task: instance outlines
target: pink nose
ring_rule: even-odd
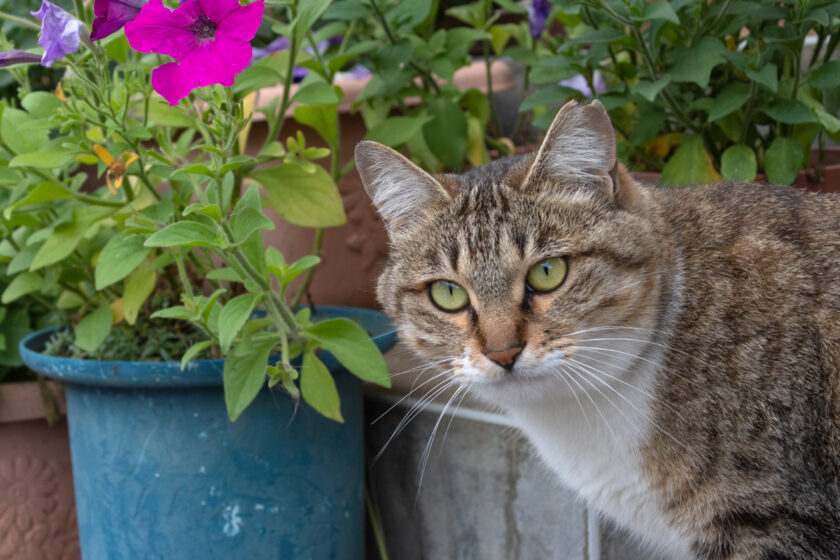
[[[505,368],[510,369],[518,356],[522,350],[522,346],[514,346],[501,351],[485,351],[485,356],[490,360]]]

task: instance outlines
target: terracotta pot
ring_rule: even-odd
[[[371,308],[378,308],[375,296],[375,283],[387,255],[387,238],[383,225],[364,190],[358,172],[354,169],[338,183],[348,220],[344,226],[325,229],[323,259],[310,289],[312,300],[317,304],[340,305]],[[352,158],[355,145],[364,138],[366,130],[360,114],[352,112],[352,104],[368,80],[352,78],[338,81],[344,92],[340,106],[340,165],[344,166]],[[289,262],[312,252],[314,230],[289,224],[274,215],[276,229],[265,234],[266,245],[278,248]],[[460,88],[465,89],[474,87],[486,92],[485,64],[476,63],[456,72],[453,82]],[[320,146],[325,145],[314,131],[288,118],[278,136],[281,141],[300,130],[305,134],[307,145]],[[503,91],[515,87],[513,76],[507,65],[497,61],[491,65],[494,90]],[[266,123],[256,118],[250,133],[247,152],[254,154],[262,144],[267,133]],[[274,97],[282,95],[282,86],[260,90],[255,106],[263,106]],[[420,101],[408,99],[409,104]],[[293,113],[292,107],[286,116]]]
[[[44,407],[37,382],[0,384],[0,503],[0,560],[78,560],[80,556],[69,447],[66,421],[63,416],[59,423],[52,427],[46,423]],[[56,397],[63,413],[63,392],[59,384],[49,383],[50,389]]]

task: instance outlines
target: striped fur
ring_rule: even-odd
[[[433,204],[401,207],[398,214],[412,226],[392,237],[390,257],[378,285],[378,298],[406,341],[425,357],[454,359],[454,374],[475,396],[507,411],[556,473],[594,507],[672,557],[705,559],[840,558],[840,198],[786,188],[727,183],[676,190],[647,187],[636,183],[615,160],[614,135],[601,105],[571,105],[563,108],[538,155],[501,160],[460,175],[406,177],[398,180],[429,192],[407,194],[371,178],[365,186],[381,208],[427,197]],[[568,278],[557,290],[543,295],[527,290],[524,279],[531,265],[554,255],[568,257]],[[457,282],[469,292],[471,305],[460,313],[445,313],[430,303],[426,286],[439,279]],[[377,169],[407,169],[401,155],[369,142],[361,147],[360,166],[375,165]],[[524,343],[524,350],[510,372],[484,357],[488,348]]]

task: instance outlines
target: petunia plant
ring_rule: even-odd
[[[225,398],[230,418],[235,421],[266,383],[279,386],[333,420],[342,420],[336,387],[317,353],[326,349],[359,378],[382,384],[390,383],[382,357],[362,327],[347,319],[316,320],[309,307],[299,307],[320,257],[322,228],[341,225],[346,219],[335,182],[348,170],[338,168],[337,106],[342,91],[331,84],[336,72],[351,61],[339,55],[340,45],[304,51],[320,42],[318,22],[329,1],[287,2],[268,11],[263,1],[185,0],[177,4],[154,0],[96,0],[90,5],[79,2],[73,15],[44,0],[39,12],[41,52],[10,49],[0,56],[0,65],[18,71],[26,63],[50,64],[67,69],[55,92],[34,91],[24,72],[13,73],[20,81],[20,98],[2,103],[0,118],[0,260],[4,265],[2,305],[34,298],[63,311],[72,326],[53,341],[58,352],[82,358],[181,359],[182,366],[199,357],[224,357]],[[317,228],[315,254],[293,262],[263,243],[263,231],[273,229],[272,212],[293,223]],[[289,47],[253,61],[251,41],[262,23],[282,29]],[[329,148],[307,146],[301,135],[284,140],[276,138],[293,103],[295,119],[318,130]],[[250,120],[258,113],[264,115],[270,132],[260,149],[245,154]],[[284,82],[284,95],[264,107],[253,107],[255,89]],[[291,90],[295,68],[317,59],[324,67],[308,76],[293,97]],[[327,158],[329,171],[315,162]]]

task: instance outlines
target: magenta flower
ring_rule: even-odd
[[[95,19],[92,25],[91,40],[98,40],[106,37],[119,30],[127,23],[134,20],[148,0],[94,0],[94,11]]]
[[[213,84],[233,85],[235,75],[247,67],[253,57],[250,43],[262,21],[264,4],[261,0],[242,7],[237,0],[186,0],[173,12],[162,4],[162,0],[150,0],[135,19],[124,26],[129,43],[135,50],[169,55],[177,61],[162,65],[152,72],[152,87],[173,106],[195,89]]]
[[[73,17],[69,13],[46,0],[42,0],[40,11],[30,13],[42,22],[41,34],[38,42],[44,49],[44,53],[41,59],[41,65],[49,67],[56,60],[66,55],[77,51],[80,43],[79,33],[81,26],[81,22]]]

